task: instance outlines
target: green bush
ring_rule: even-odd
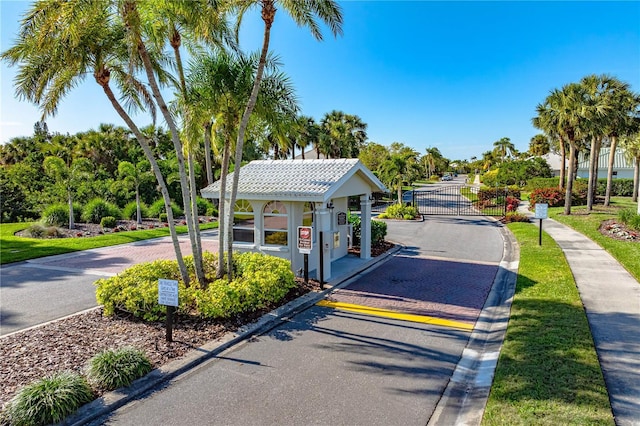
[[[196,201],[197,207],[197,212],[198,216],[203,216],[207,215],[207,211],[213,207],[212,203],[206,199],[201,197],[197,197]]]
[[[388,206],[384,213],[380,214],[378,217],[382,219],[389,218],[397,219],[414,220],[419,214],[416,208],[412,206],[406,206],[402,204],[395,204]]]
[[[165,223],[169,222],[168,221],[168,217],[167,213],[161,213],[159,216],[159,221]]]
[[[26,230],[27,235],[32,238],[56,238],[64,236],[60,231],[58,227],[54,226],[44,226],[40,224],[36,224],[29,226]]]
[[[387,232],[387,224],[384,222],[376,220],[371,221],[372,245],[380,244],[379,243],[383,242],[386,236]]]
[[[98,198],[96,198],[87,203],[82,212],[82,220],[89,223],[99,224],[103,217],[111,216],[117,218],[121,218],[121,213],[119,209],[116,205]]]
[[[618,214],[619,220],[628,226],[636,230],[640,230],[640,215],[630,208],[626,208],[621,210]]]
[[[137,220],[137,202],[133,201],[126,204],[122,211],[122,217],[127,220]],[[145,204],[141,202],[141,218],[150,217],[148,212],[148,208]]]
[[[117,224],[117,223],[116,219],[112,216],[106,216],[101,219],[100,224],[103,229],[106,228],[115,228]]]
[[[89,382],[100,389],[109,390],[113,390],[122,387],[128,386],[135,380],[149,373],[152,369],[152,364],[142,351],[132,347],[125,347],[118,349],[110,349],[102,351],[90,359],[87,368],[87,375]]]
[[[94,396],[89,385],[84,377],[72,372],[59,372],[36,381],[20,389],[7,405],[4,414],[10,425],[21,426],[45,425],[59,422],[85,404],[93,400]]]
[[[617,179],[612,179],[611,196],[631,196],[633,193],[633,179]],[[597,182],[596,190],[596,194],[601,196],[605,196],[606,190],[607,178],[600,178]]]
[[[206,212],[206,216],[213,216],[218,217],[219,211],[218,213],[218,209],[214,206],[212,206],[208,208]]]
[[[156,201],[150,206],[149,205],[148,211],[149,217],[159,218],[162,213],[166,213],[166,211],[163,198]],[[183,213],[182,209],[174,202],[172,200],[171,204],[171,208],[174,216],[175,217],[181,216]]]
[[[528,180],[525,189],[528,191],[532,191],[536,189],[559,187],[559,177],[543,178],[533,178]]]
[[[67,226],[69,222],[69,208],[67,204],[59,203],[60,204],[49,205],[43,212],[41,218],[41,222],[46,225],[53,226]]]
[[[113,277],[96,281],[96,295],[98,303],[104,305],[104,315],[111,315],[118,309],[150,321],[158,320],[164,317],[166,309],[157,303],[158,294],[157,287],[158,279],[162,278],[179,280],[179,303],[178,312],[186,314],[196,313],[206,317],[222,318],[261,308],[284,297],[295,284],[294,276],[290,269],[290,264],[287,260],[258,253],[242,253],[234,255],[234,280],[230,283],[225,279],[211,282],[206,289],[197,288],[192,257],[188,255],[185,259],[193,285],[187,288],[180,279],[177,262],[164,260],[136,265]],[[216,255],[205,251],[203,254],[206,277],[211,280],[215,277]]]

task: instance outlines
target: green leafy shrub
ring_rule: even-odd
[[[149,205],[148,211],[149,217],[155,217],[159,218],[162,213],[166,213],[166,211],[163,198],[156,201],[150,206]],[[173,201],[171,203],[171,207],[174,217],[181,216],[183,213],[182,209]]]
[[[402,204],[395,204],[388,206],[384,213],[380,214],[378,217],[382,219],[388,218],[397,219],[414,220],[419,214],[416,208],[412,206],[406,206]]]
[[[68,225],[69,221],[69,209],[68,205],[61,203],[48,206],[43,212],[41,218],[41,222],[46,225],[53,226],[63,226]]]
[[[555,177],[545,178],[537,177],[528,180],[525,189],[528,191],[532,191],[536,189],[559,187],[559,177]]]
[[[89,223],[99,224],[103,217],[111,216],[117,218],[121,218],[121,213],[119,209],[116,205],[98,198],[96,198],[87,203],[82,212],[82,220]]]
[[[631,196],[633,193],[634,184],[633,186],[633,179],[620,179],[616,178],[612,180],[611,196]],[[596,194],[602,196],[606,195],[606,190],[607,178],[602,178],[598,180],[596,186]]]
[[[379,243],[383,242],[386,236],[387,232],[387,224],[384,222],[376,220],[371,221],[372,245],[380,244]]]
[[[129,220],[137,220],[137,202],[133,201],[126,204],[122,211],[122,218]],[[140,202],[141,210],[141,218],[149,217],[148,208],[145,203]]]
[[[104,315],[112,315],[118,310],[125,311],[149,321],[154,321],[165,317],[165,307],[158,304],[158,279],[171,279],[179,281],[180,306],[178,312],[187,312],[192,301],[190,297],[191,292],[180,279],[179,269],[176,261],[164,260],[158,260],[151,262],[143,263],[132,266],[116,276],[95,281],[97,303],[104,305]],[[186,263],[188,257],[184,257]]]
[[[628,226],[636,230],[640,230],[640,215],[630,208],[626,208],[621,210],[618,214],[619,220]]]
[[[219,213],[217,208],[215,206],[211,206],[211,207],[207,209],[206,214],[208,216],[213,216],[218,217]]]
[[[196,201],[197,207],[197,213],[200,217],[201,216],[207,215],[207,211],[213,207],[212,203],[206,199],[201,197],[197,197]]]
[[[259,253],[246,252],[234,256],[235,279],[230,283],[225,280],[217,280],[212,283],[204,290],[196,290],[196,302],[201,315],[211,318],[226,318],[240,313],[253,311],[267,306],[282,299],[296,285],[289,261],[281,258],[266,255]]]
[[[94,396],[89,385],[84,377],[72,372],[59,372],[38,380],[20,389],[16,395],[10,400],[5,409],[5,415],[10,425],[21,426],[45,425],[59,422],[85,404],[93,400]]]
[[[179,277],[177,262],[164,260],[136,265],[113,277],[96,281],[96,296],[98,303],[104,305],[104,315],[111,315],[117,310],[125,311],[149,321],[157,321],[165,316],[165,307],[157,304],[158,293],[157,288],[158,279],[162,278],[179,280],[179,303],[178,312],[185,314],[198,314],[206,317],[225,318],[236,314],[261,308],[284,297],[295,284],[294,277],[287,260],[258,253],[241,253],[234,256],[234,280],[230,283],[225,279],[211,282],[206,289],[185,286]],[[203,252],[205,275],[210,281],[215,277],[216,255],[208,252]],[[186,256],[185,260],[192,283],[196,283],[192,256]]]
[[[58,227],[54,226],[44,226],[40,224],[33,224],[26,229],[26,233],[29,237],[34,238],[55,238],[62,237],[63,235]]]
[[[167,223],[168,223],[168,217],[167,213],[161,213],[159,216],[159,218],[160,222]]]
[[[152,369],[152,364],[142,351],[132,347],[125,347],[118,349],[109,349],[101,352],[92,357],[88,363],[87,370],[87,375],[89,382],[100,389],[113,390],[122,387],[128,386],[135,380],[149,373]]]
[[[100,224],[102,228],[115,228],[117,224],[117,223],[116,219],[112,216],[106,216],[101,219]]]

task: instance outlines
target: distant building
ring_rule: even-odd
[[[623,149],[616,149],[613,170],[613,178],[628,179],[633,179],[634,168],[633,163],[629,161],[626,157]],[[607,178],[609,158],[610,148],[601,148],[598,164],[598,178]],[[589,157],[583,154],[580,154],[578,160],[578,166],[577,175],[581,178],[588,178],[589,174]]]

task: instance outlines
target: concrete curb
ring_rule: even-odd
[[[381,265],[402,249],[401,245],[397,244],[391,250],[360,265],[355,269],[335,278],[327,283],[323,291],[308,293],[264,315],[253,323],[240,328],[237,332],[229,333],[221,338],[207,343],[185,355],[181,358],[168,363],[154,370],[145,376],[135,381],[128,388],[122,388],[106,393],[99,398],[85,405],[73,414],[65,419],[60,425],[84,425],[117,409],[157,387],[194,368],[224,351],[250,338],[267,332],[281,324],[286,319],[314,305],[328,294],[336,289],[343,288],[368,270]]]
[[[513,234],[502,224],[500,228],[504,243],[503,257],[489,294],[472,333],[453,374],[427,425],[480,425],[491,387],[500,352],[508,324],[516,283],[519,264],[519,247]]]

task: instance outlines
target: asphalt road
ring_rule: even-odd
[[[314,425],[337,424],[362,425],[425,425],[433,413],[460,359],[471,333],[454,327],[406,321],[370,315],[366,311],[350,312],[326,307],[314,306],[277,325],[269,331],[232,348],[147,395],[97,420],[91,424],[236,425]],[[341,291],[356,293],[363,306],[376,307],[387,304],[419,314],[438,315],[471,323],[478,316],[502,258],[504,243],[497,224],[482,218],[429,217],[422,223],[388,222],[389,239],[406,244],[406,249],[377,268],[359,277]]]

